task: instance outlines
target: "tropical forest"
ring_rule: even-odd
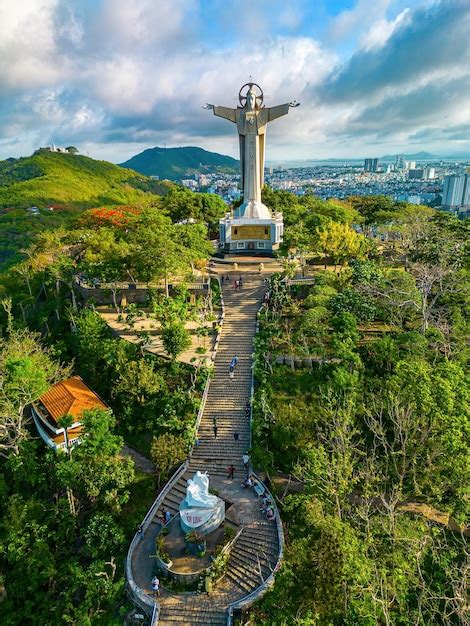
[[[254,469],[268,487],[279,512],[283,535],[282,561],[266,593],[230,623],[264,626],[462,625],[468,623],[469,404],[468,369],[468,221],[437,210],[377,196],[322,200],[310,193],[300,196],[264,187],[263,203],[284,215],[284,240],[271,268],[257,264],[254,273],[263,286],[253,350],[252,438],[249,452]],[[192,192],[173,182],[157,181],[136,172],[83,156],[40,152],[29,158],[0,162],[0,616],[4,626],[74,624],[83,626],[151,623],[146,615],[138,623],[126,581],[126,558],[130,545],[159,493],[198,443],[197,416],[204,399],[223,318],[223,294],[245,270],[228,264],[218,271],[213,262],[219,222],[229,208],[217,195]],[[101,403],[83,412],[80,445],[68,445],[74,419],[66,413],[57,423],[66,437],[60,447],[48,446],[38,432],[34,409],[52,386],[78,376]],[[212,595],[210,587],[193,593]]]

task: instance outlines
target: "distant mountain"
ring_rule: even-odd
[[[139,153],[120,165],[148,176],[159,176],[160,179],[181,180],[197,173],[212,173],[216,172],[235,173],[239,171],[239,162],[231,157],[212,152],[196,147],[163,148],[155,147]]]
[[[410,161],[440,160],[443,157],[427,152],[422,151],[417,153],[407,154],[403,154],[404,159]],[[385,155],[379,158],[379,161],[396,161],[397,154],[393,155]]]
[[[87,208],[105,205],[127,204],[142,201],[150,193],[161,195],[166,192],[165,184],[160,183],[135,172],[105,161],[99,161],[85,156],[52,152],[40,150],[30,157],[0,161],[0,208],[25,208],[33,206],[44,207],[51,205],[58,205],[62,208]]]

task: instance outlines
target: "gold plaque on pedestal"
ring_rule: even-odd
[[[242,225],[240,226],[232,226],[231,235],[232,240],[270,240],[270,229],[269,225]]]

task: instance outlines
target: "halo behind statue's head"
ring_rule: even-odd
[[[239,101],[242,108],[246,106],[248,97],[254,100],[254,104],[253,108],[256,109],[262,108],[264,97],[263,92],[259,85],[255,83],[250,82],[242,86],[239,92]],[[244,93],[245,88],[249,88],[247,89]]]

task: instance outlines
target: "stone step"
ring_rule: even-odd
[[[244,592],[244,596],[249,594],[260,585],[255,585],[254,587],[247,582],[244,577],[240,577],[238,572],[232,569],[228,569],[225,576]]]
[[[209,626],[214,626],[225,625],[227,622],[227,613],[222,611],[202,610],[176,608],[169,606],[167,607],[163,604],[161,608],[158,625],[177,625],[181,626],[185,625],[195,625],[199,624]]]
[[[267,577],[261,578],[258,568],[253,566],[253,563],[243,561],[239,563],[236,563],[235,560],[230,559],[228,564],[228,568],[232,573],[236,573],[238,577],[244,580],[254,589],[258,586],[262,584]]]
[[[275,563],[271,567],[270,561],[268,561],[264,555],[258,555],[257,553],[252,553],[242,556],[234,551],[231,555],[228,566],[231,567],[231,564],[252,568],[258,575],[259,567],[261,568],[261,573],[264,579],[268,578],[271,573]],[[259,563],[257,557],[259,556]]]

